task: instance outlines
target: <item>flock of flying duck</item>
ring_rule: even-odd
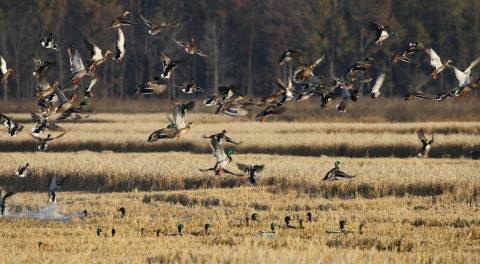
[[[70,45],[67,50],[71,67],[72,76],[69,80],[71,86],[63,87],[57,80],[50,84],[47,74],[57,63],[43,60],[38,55],[32,54],[35,70],[33,74],[36,84],[37,94],[34,99],[38,100],[41,116],[31,112],[31,117],[37,123],[29,134],[40,143],[38,150],[46,151],[50,142],[65,135],[65,131],[59,126],[48,119],[52,113],[61,114],[55,119],[60,120],[71,119],[76,120],[89,117],[82,114],[83,108],[91,104],[87,100],[93,97],[92,88],[97,82],[95,75],[96,68],[107,60],[108,55],[113,53],[113,60],[121,63],[126,51],[125,39],[121,26],[138,25],[126,17],[131,12],[125,11],[122,15],[113,20],[109,27],[118,28],[118,36],[113,41],[115,51],[106,50],[104,53],[98,46],[86,39],[83,41],[90,52],[89,60],[83,63],[80,53],[74,45]],[[315,66],[322,62],[325,56],[323,55],[311,63],[298,66],[293,75],[293,82],[301,86],[298,91],[289,78],[286,86],[279,77],[276,81],[278,89],[273,93],[264,97],[257,103],[252,99],[244,102],[247,98],[243,93],[231,98],[240,91],[239,87],[232,85],[217,87],[218,93],[210,93],[203,103],[207,106],[217,106],[215,114],[221,113],[233,117],[245,116],[256,107],[267,107],[255,117],[263,123],[268,116],[283,114],[287,110],[290,100],[303,101],[316,94],[321,98],[321,109],[328,109],[331,102],[340,97],[341,101],[335,108],[342,113],[358,100],[363,91],[355,86],[361,83],[371,82],[372,78],[357,80],[353,77],[357,71],[366,72],[372,68],[374,59],[369,57],[352,65],[341,78],[335,78],[330,82],[324,83],[320,76],[313,73]],[[452,69],[459,82],[458,86],[447,92],[436,94],[435,100],[440,101],[457,96],[464,97],[480,83],[480,79],[472,83],[470,74],[473,67],[480,62],[480,57],[476,59],[464,70],[451,65],[452,60],[446,60],[444,64],[434,50],[420,42],[408,44],[405,50],[396,54],[391,58],[391,62],[411,62],[409,55],[424,51],[430,61],[432,68],[431,76],[435,79],[446,68]],[[167,127],[156,130],[148,138],[147,142],[154,146],[161,139],[180,139],[196,122],[185,123],[186,112],[194,108],[196,102],[181,103],[176,97],[170,100],[174,106],[173,117],[167,116],[170,122]],[[158,50],[157,57],[162,63],[162,72],[152,80],[138,86],[133,94],[139,96],[147,94],[160,94],[168,90],[168,85],[158,81],[170,78],[174,70],[184,64],[185,60],[173,60]],[[209,139],[216,162],[212,168],[199,169],[204,172],[212,171],[217,175],[228,174],[242,176],[224,168],[232,161],[233,150],[225,151],[221,143],[240,144],[226,136],[226,130],[203,138]],[[264,169],[264,165],[250,165],[237,163],[237,168],[248,174],[248,184],[258,184],[258,174]],[[389,27],[370,22],[370,26],[377,33],[373,43],[380,47],[386,39],[397,33],[389,31]],[[90,79],[84,86],[84,100],[78,106],[74,106],[75,93],[67,99],[66,92],[75,91],[78,87],[78,81],[88,75]],[[11,137],[15,137],[25,127],[0,113],[0,122],[6,126]],[[328,172],[323,180],[328,181],[356,177],[340,171],[337,160],[334,168]],[[157,25],[140,16],[150,29],[147,33],[154,35],[165,29],[178,27],[179,23],[168,25],[164,23]],[[418,135],[423,147],[417,155],[421,158],[427,157],[434,140],[426,140],[423,130],[419,130]],[[303,55],[302,50],[286,49],[278,62],[280,66]],[[185,93],[204,92],[202,88],[195,84],[195,77],[188,82],[175,85]],[[199,50],[191,37],[191,42],[172,40],[184,48],[187,53],[208,56]],[[49,180],[49,202],[56,202],[55,192],[65,179],[57,181],[55,176]],[[380,73],[370,93],[372,99],[378,98],[381,93],[380,89],[385,79],[385,73]],[[4,59],[0,55],[0,81],[8,83],[8,76],[13,70],[7,67]],[[57,50],[58,46],[52,34],[39,40],[44,48]],[[404,96],[406,102],[415,98],[428,99],[420,89]],[[24,178],[29,171],[28,165],[18,168],[17,175]],[[46,130],[61,133],[54,137],[50,134],[42,139],[41,134]],[[480,151],[473,152],[468,155],[476,160],[480,155]],[[10,192],[1,199],[3,212],[5,199],[14,194]],[[337,87],[341,87],[341,93],[334,92]]]

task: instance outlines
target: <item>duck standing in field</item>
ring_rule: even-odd
[[[13,70],[12,68],[8,68],[7,70],[7,66],[5,61],[3,57],[1,55],[0,57],[0,83],[2,82],[6,82],[4,83],[8,84],[8,79],[7,79],[11,72],[13,72]]]
[[[222,144],[222,142],[226,142],[232,144],[238,145],[242,143],[240,142],[236,142],[232,140],[232,139],[227,136],[226,135],[227,131],[225,130],[222,131],[222,132],[215,134],[209,135],[211,136],[203,135],[202,138],[208,138],[216,140],[220,144]]]
[[[343,220],[339,222],[340,228],[340,230],[330,230],[324,231],[328,234],[345,234],[352,233],[352,231],[349,231],[345,229],[345,225],[347,224],[346,221]]]
[[[17,134],[23,130],[24,126],[19,124],[19,123],[12,121],[11,119],[4,115],[0,113],[0,123],[3,123],[4,126],[6,126],[11,137],[15,137]]]
[[[184,42],[178,41],[174,39],[173,39],[175,43],[176,43],[181,46],[185,48],[186,52],[190,54],[195,54],[195,53],[201,56],[208,56],[201,51],[200,51],[194,43],[194,38],[191,38],[191,42]]]
[[[122,26],[133,25],[137,25],[138,23],[133,22],[125,17],[129,14],[132,14],[128,11],[124,11],[123,15],[120,16],[115,19],[111,22],[110,27],[120,28]]]
[[[174,28],[180,25],[180,23],[176,23],[169,25],[168,25],[165,23],[163,23],[159,25],[154,24],[149,21],[141,15],[141,17],[144,22],[147,26],[151,28],[148,32],[151,35],[155,35],[159,33],[164,29],[169,28]]]
[[[427,48],[426,47],[425,52],[427,56],[430,60],[430,64],[431,64],[433,70],[432,73],[429,74],[434,76],[432,77],[435,79],[437,79],[437,75],[441,72],[446,68],[450,66],[449,63],[453,62],[453,61],[449,59],[444,63],[442,63],[440,58],[435,51],[431,48]]]
[[[427,100],[431,99],[424,96],[422,91],[420,90],[410,93],[408,93],[408,94],[404,96],[404,101],[406,101],[413,100],[414,98],[427,99]]]
[[[6,199],[16,193],[14,192],[7,192],[2,198],[1,193],[1,189],[0,192],[0,211],[1,215],[4,215],[5,207],[6,209],[5,201]]]
[[[330,181],[344,179],[357,177],[354,175],[348,175],[347,173],[340,171],[339,164],[341,163],[338,161],[335,162],[335,167],[328,172],[322,180],[327,182]]]
[[[25,163],[27,164],[25,166],[21,165],[19,167],[15,173],[15,174],[21,178],[27,177],[30,171],[29,167],[29,163]]]
[[[142,84],[137,87],[135,92],[134,95],[140,96],[144,94],[160,94],[164,92],[168,89],[168,85],[166,84],[158,84],[157,81],[161,79],[159,76],[155,76],[153,81],[150,81]]]
[[[264,165],[250,165],[238,163],[237,164],[238,169],[248,174],[248,178],[247,182],[249,185],[260,184],[260,181],[258,180],[258,176],[257,174],[263,171],[265,167]]]
[[[422,147],[418,155],[419,158],[426,158],[428,157],[428,153],[431,149],[431,147],[434,142],[434,134],[432,134],[432,138],[429,142],[426,138],[422,129],[420,129],[417,134],[418,136],[418,137],[422,143]]]
[[[126,48],[127,47],[125,44],[125,38],[122,30],[119,27],[118,32],[118,37],[116,41],[112,40],[115,46],[115,50],[114,57],[111,59],[119,61],[121,63],[125,54]]]
[[[196,77],[193,77],[190,82],[186,83],[183,83],[175,85],[175,87],[180,88],[184,93],[188,93],[189,94],[195,92],[204,92],[204,89],[195,84]]]
[[[368,63],[369,61],[373,61],[374,59],[371,57],[367,57],[363,62],[359,61],[350,67],[347,73],[347,75],[354,76],[355,72],[358,71],[367,71],[371,69],[373,65]]]
[[[44,114],[40,116],[32,112],[30,112],[33,120],[36,121],[36,127],[32,129],[32,135],[36,137],[37,137],[47,129],[54,132],[62,130],[62,128],[58,126],[54,123],[48,120],[48,115]]]
[[[51,32],[50,35],[46,37],[43,37],[39,42],[44,48],[57,50],[57,44],[55,40],[53,39],[53,35]]]
[[[380,46],[384,43],[382,42],[391,36],[392,36],[396,34],[394,31],[390,32],[388,32],[389,28],[389,26],[385,26],[372,22],[370,22],[370,25],[372,29],[376,32],[376,36],[374,41],[372,42],[378,46]]]
[[[174,69],[178,67],[183,65],[185,62],[184,60],[172,60],[164,54],[157,50],[157,56],[160,61],[161,61],[163,66],[163,70],[160,76],[160,78],[165,79],[169,79]]]
[[[56,203],[57,201],[56,196],[56,192],[59,187],[63,184],[68,177],[65,177],[60,180],[57,181],[57,176],[55,173],[53,177],[49,179],[48,194],[49,200],[46,202],[49,203],[49,202]]]
[[[40,142],[40,144],[38,147],[38,149],[42,151],[46,151],[50,142],[51,141],[55,139],[61,138],[61,137],[65,135],[65,132],[63,132],[63,133],[56,137],[51,137],[51,134],[48,134],[47,138],[42,138],[37,136],[37,137],[32,134],[30,134],[32,137]]]
[[[286,49],[283,53],[278,63],[281,66],[285,64],[285,63],[295,58],[297,58],[303,55],[303,51],[300,50]]]
[[[216,175],[221,176],[223,172],[224,173],[227,173],[235,175],[235,174],[223,168],[233,161],[231,155],[237,153],[232,150],[229,150],[226,154],[220,143],[215,139],[211,139],[211,143],[210,146],[211,146],[214,157],[217,161],[214,167],[213,168],[205,169],[201,169],[199,170],[203,172],[210,171],[214,171]]]

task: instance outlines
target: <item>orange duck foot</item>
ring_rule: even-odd
[[[77,79],[73,79],[72,82],[73,83],[75,84],[79,81]]]
[[[352,72],[348,75],[353,76],[354,76],[354,72]]]
[[[436,81],[437,78],[437,74],[434,74],[433,77]]]
[[[262,123],[266,122],[265,121],[265,118],[263,118],[259,121]]]
[[[180,135],[179,135],[175,138],[178,140],[180,140]]]
[[[378,44],[381,46],[382,46],[383,42],[382,41]]]
[[[223,172],[223,168],[219,168],[221,169],[218,169],[217,174],[219,176],[221,176]]]

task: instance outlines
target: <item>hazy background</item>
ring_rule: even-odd
[[[98,82],[94,89],[95,98],[131,98],[136,86],[150,80],[161,72],[161,65],[156,56],[157,49],[173,59],[184,59],[188,61],[182,68],[178,68],[168,82],[172,84],[190,81],[193,76],[197,76],[197,83],[208,92],[221,85],[237,84],[248,96],[261,96],[275,89],[275,78],[278,76],[285,80],[299,63],[297,59],[280,68],[277,63],[283,51],[287,48],[304,50],[303,62],[308,63],[326,53],[325,60],[315,68],[315,74],[325,76],[325,81],[329,81],[332,75],[339,76],[346,73],[348,68],[357,61],[369,56],[376,58],[371,72],[355,74],[361,77],[376,77],[381,72],[387,73],[382,96],[399,96],[415,89],[421,88],[428,93],[447,91],[458,84],[452,70],[445,70],[436,81],[426,76],[430,71],[429,62],[424,53],[411,55],[412,64],[401,63],[393,64],[389,62],[390,57],[404,49],[411,42],[420,41],[434,49],[443,60],[452,59],[457,67],[466,68],[479,54],[479,24],[480,2],[471,0],[418,1],[414,0],[393,1],[277,0],[221,0],[175,1],[91,0],[75,1],[57,0],[51,1],[24,0],[20,1],[0,1],[0,53],[14,70],[10,77],[8,86],[0,85],[0,99],[32,98],[36,94],[32,72],[36,68],[30,57],[33,52],[43,59],[59,63],[49,74],[50,81],[59,80],[64,86],[71,76],[66,48],[72,44],[77,46],[85,62],[88,55],[83,39],[89,39],[103,50],[115,50],[111,38],[117,38],[117,29],[108,27],[112,20],[127,10],[132,13],[129,17],[140,25],[121,27],[125,34],[127,48],[123,63],[114,62],[111,57],[97,69]],[[377,48],[372,42],[376,34],[370,29],[369,20],[388,26],[398,34],[383,42],[383,46]],[[155,24],[181,22],[179,27],[165,30],[154,36],[148,34],[148,28],[140,19],[141,14]],[[183,42],[194,38],[197,45],[208,57],[187,54],[183,48],[173,42],[172,37]],[[37,42],[52,32],[59,46],[59,51],[44,48]],[[181,91],[171,88],[162,97],[174,95]],[[473,69],[472,76],[476,82],[480,66]]]

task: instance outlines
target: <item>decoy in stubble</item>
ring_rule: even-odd
[[[177,228],[178,232],[176,233],[165,233],[165,236],[181,236],[183,235],[182,230],[184,227],[184,225],[183,224],[179,224]]]
[[[62,137],[66,134],[65,133],[64,131],[63,133],[56,137],[51,137],[51,134],[48,134],[47,138],[42,138],[38,136],[34,136],[33,134],[28,134],[30,135],[35,139],[39,141],[40,142],[40,146],[39,144],[38,149],[42,151],[46,151],[51,140],[57,139]]]
[[[0,123],[3,123],[4,126],[7,127],[9,135],[12,137],[14,137],[20,132],[23,130],[24,126],[12,120],[6,116],[0,113]]]
[[[222,132],[208,136],[204,134],[203,136],[202,134],[202,138],[206,138],[213,139],[217,140],[219,144],[223,144],[221,143],[224,142],[237,145],[241,144],[241,142],[236,142],[232,140],[232,139],[227,136],[226,135],[227,131],[225,130],[222,131]]]
[[[96,67],[105,61],[106,61],[108,54],[114,53],[112,51],[108,50],[107,49],[103,55],[102,54],[102,50],[96,45],[86,39],[84,39],[87,48],[90,52],[90,61],[87,62],[85,68],[89,69],[90,72],[94,72],[96,71]]]
[[[335,162],[335,167],[328,172],[322,180],[325,181],[329,182],[329,181],[345,179],[352,178],[356,177],[356,175],[350,175],[344,172],[340,171],[339,164],[341,163],[338,161]]]
[[[120,16],[115,19],[111,22],[110,27],[120,28],[121,26],[136,25],[139,23],[133,22],[125,17],[129,14],[132,14],[128,11],[124,11],[123,15]]]
[[[57,174],[55,173],[53,177],[49,179],[48,193],[49,201],[48,199],[47,203],[51,202],[55,203],[57,202],[57,198],[56,193],[57,189],[63,184],[68,177],[65,177],[60,180],[57,181]]]
[[[428,156],[428,154],[431,149],[431,147],[434,142],[434,134],[432,134],[432,139],[428,141],[425,136],[423,130],[424,129],[420,129],[417,134],[419,139],[422,143],[422,147],[418,154],[418,157],[421,158],[427,158]]]
[[[124,218],[126,214],[126,211],[124,207],[119,208],[117,211],[120,211],[121,213],[121,218]]]
[[[180,88],[185,93],[192,94],[190,93],[197,92],[204,92],[204,89],[195,84],[196,77],[193,77],[190,82],[178,84],[175,85],[175,87]]]
[[[119,27],[118,32],[118,36],[117,40],[115,40],[111,39],[115,46],[115,51],[114,55],[112,59],[115,60],[119,61],[121,63],[125,54],[127,45],[125,45],[125,38],[122,30]]]
[[[145,24],[150,28],[147,32],[151,35],[155,35],[159,33],[164,29],[169,28],[174,28],[180,25],[180,23],[176,23],[169,25],[168,25],[165,23],[164,22],[159,25],[154,24],[149,21],[141,15],[141,17]]]
[[[278,63],[281,66],[285,64],[285,63],[295,58],[297,58],[303,55],[303,52],[300,50],[286,49],[283,53]]]
[[[187,234],[189,234],[195,236],[203,236],[208,235],[210,234],[210,230],[208,229],[212,226],[209,223],[205,224],[204,229],[204,230],[196,232],[191,232]]]
[[[14,192],[7,192],[2,198],[1,193],[1,189],[0,192],[0,211],[1,215],[4,215],[4,212],[6,207],[5,203],[6,199],[16,193]]]
[[[248,177],[247,182],[249,185],[260,184],[260,182],[258,179],[258,173],[262,172],[264,170],[265,166],[263,165],[250,165],[239,163],[237,163],[237,165],[238,169],[246,173]]]
[[[176,43],[181,46],[185,48],[186,52],[190,54],[195,54],[195,53],[201,56],[208,56],[201,51],[200,51],[194,43],[194,38],[191,38],[191,42],[186,42],[178,41],[174,39],[173,39],[175,43]]]
[[[57,44],[55,40],[53,39],[53,35],[51,32],[50,35],[46,37],[43,37],[39,42],[44,48],[57,50]]]
[[[430,59],[430,63],[432,67],[432,72],[428,75],[433,75],[433,79],[437,79],[437,75],[441,72],[446,68],[450,66],[449,63],[453,62],[453,61],[449,59],[444,63],[442,63],[440,58],[437,54],[431,47],[425,49],[426,56]]]
[[[163,70],[159,77],[162,79],[169,79],[174,69],[183,65],[186,62],[183,60],[172,60],[164,54],[161,52],[157,50],[157,55],[158,59],[162,62],[163,68]]]
[[[159,84],[156,82],[162,79],[158,76],[155,76],[153,81],[150,81],[142,84],[137,87],[135,91],[134,95],[140,96],[144,94],[160,94],[164,92],[168,89],[168,85],[166,84]]]
[[[388,27],[390,26],[384,26],[377,23],[371,22],[370,23],[370,27],[376,32],[376,36],[373,42],[375,44],[378,46],[380,46],[382,45],[384,40],[385,40],[391,36],[396,35],[396,34],[394,31],[388,32],[390,28]]]
[[[272,239],[275,237],[276,232],[275,227],[276,227],[275,223],[272,222],[270,228],[271,226],[271,231],[259,231],[259,235],[262,237]]]
[[[15,174],[21,178],[27,177],[30,171],[29,167],[29,163],[25,163],[27,164],[25,166],[21,165],[19,167],[15,173]]]
[[[40,116],[32,112],[29,113],[31,113],[31,117],[36,123],[36,124],[35,128],[32,128],[32,130],[31,134],[36,137],[37,137],[47,129],[54,132],[60,131],[63,129],[54,123],[48,120],[48,115],[44,114]]]
[[[324,231],[328,234],[344,234],[353,233],[353,231],[350,231],[345,229],[345,225],[347,225],[346,221],[344,220],[342,220],[339,222],[340,230],[330,230]]]

